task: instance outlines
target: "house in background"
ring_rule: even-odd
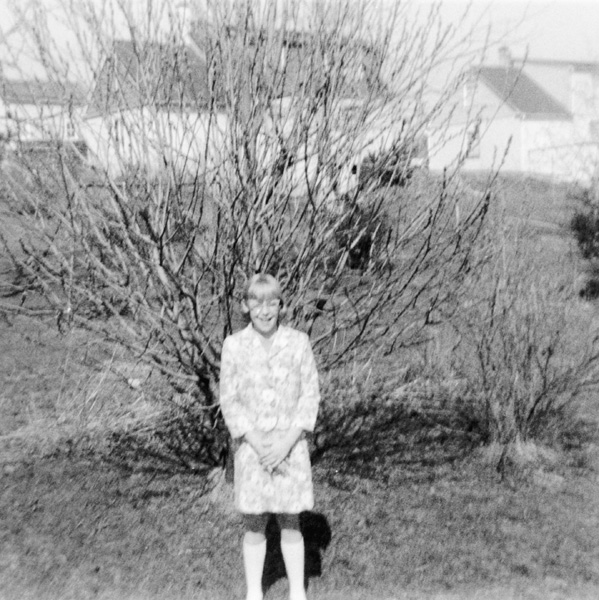
[[[202,47],[203,40],[188,36],[185,45],[168,45],[147,40],[142,43],[116,39],[111,53],[105,60],[96,79],[85,118],[86,124],[84,135],[90,149],[100,165],[112,175],[117,175],[131,167],[142,167],[151,171],[164,167],[165,160],[176,170],[194,175],[234,161],[234,153],[240,149],[230,148],[232,122],[243,123],[252,109],[249,96],[253,91],[247,80],[251,77],[251,64],[243,65],[244,56],[237,57],[239,63],[231,66],[232,73],[224,74],[207,58]],[[290,65],[287,75],[272,95],[273,106],[278,103],[275,113],[286,116],[288,108],[284,101],[288,87],[294,80],[294,53],[285,52],[285,57]],[[264,130],[268,129],[269,115],[259,117],[264,119]],[[200,39],[202,34],[200,30],[195,32]]]
[[[315,42],[310,33],[278,30],[265,47],[249,38],[238,46],[230,45],[239,54],[229,58],[223,48],[205,48],[217,39],[199,27],[190,31],[184,46],[168,46],[153,42],[116,41],[112,51],[103,63],[96,79],[85,118],[84,136],[90,151],[100,165],[115,177],[133,166],[142,166],[151,170],[164,167],[165,161],[174,168],[194,175],[221,168],[237,168],[244,162],[236,160],[236,152],[257,152],[251,160],[264,165],[264,175],[267,179],[276,170],[283,172],[287,188],[301,195],[315,176],[322,177],[322,167],[315,149],[297,140],[298,128],[294,128],[294,110],[310,110],[323,85],[316,72],[325,66],[306,63],[323,57],[315,50]],[[349,115],[376,84],[368,78],[368,48],[352,47],[347,51],[348,57],[359,57],[335,83],[338,110]],[[336,178],[331,186],[340,192],[357,183],[357,175],[349,163],[335,166],[327,177]],[[244,133],[254,130],[257,136],[255,147],[241,143]],[[315,139],[322,124],[316,116],[312,121]],[[257,77],[263,77],[261,90],[255,90]],[[298,148],[304,148],[306,156],[298,158]],[[218,57],[217,64],[210,60],[211,52]],[[261,40],[262,32],[256,31],[257,40]],[[251,94],[261,94],[258,102]],[[294,148],[285,147],[288,140]],[[226,74],[217,69],[230,69]]]
[[[71,83],[62,84],[44,80],[13,80],[1,78],[0,83],[0,138],[4,139],[11,147],[16,147],[17,143],[31,144],[51,142],[56,140],[76,142],[81,139],[80,128],[85,107],[85,94],[77,84]]]
[[[576,181],[586,183],[596,176],[599,163],[599,64],[527,59],[525,62],[512,60],[504,47],[501,64],[481,67],[464,86],[462,98],[458,102],[450,125],[442,135],[431,135],[431,169],[439,170],[454,163],[459,155],[465,156],[462,171],[479,171],[495,168],[502,164],[502,171],[540,175],[563,181]]]
[[[226,130],[226,117],[221,105],[213,106],[216,97],[210,91],[208,67],[197,53],[185,46],[176,47],[148,41],[141,46],[125,40],[116,40],[110,55],[105,59],[94,85],[85,116],[84,138],[91,153],[100,165],[112,175],[118,175],[128,168],[134,166],[152,170],[164,166],[165,157],[174,169],[196,172],[206,166],[202,164],[209,135],[213,144],[218,144],[220,132]]]

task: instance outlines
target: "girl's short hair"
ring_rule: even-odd
[[[285,303],[282,294],[281,286],[278,280],[272,275],[264,273],[256,273],[247,281],[244,297],[243,313],[249,316],[249,311],[247,305],[248,299],[279,299],[281,308],[279,316],[283,317],[286,311]]]
[[[247,283],[244,298],[246,301],[251,298],[257,299],[268,298],[282,298],[282,293],[280,284],[274,276],[264,273],[257,273],[250,278]]]

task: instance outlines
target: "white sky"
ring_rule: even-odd
[[[599,61],[599,0],[471,0],[468,18],[463,21],[462,17],[469,2],[465,0],[445,0],[440,3],[444,22],[453,23],[466,31],[472,30],[480,35],[481,42],[490,26],[492,40],[501,40],[507,44],[515,56],[523,56],[527,50],[530,58],[547,58],[586,61]],[[0,46],[4,44],[4,50],[0,49],[0,58],[5,76],[17,78],[18,74],[10,65],[11,60],[18,60],[30,75],[37,73],[22,48],[19,38],[19,31],[12,16],[10,6],[15,4],[22,8],[34,2],[49,14],[58,15],[55,5],[66,0],[0,0]],[[65,61],[71,60],[72,49],[66,45],[70,35],[60,22],[63,18],[54,17],[50,24],[50,30],[55,41],[63,50]],[[430,0],[403,0],[406,7],[425,12],[430,4]],[[150,0],[130,0],[131,5],[142,15]],[[71,0],[79,4],[89,2],[94,5],[106,4],[106,0]],[[169,6],[174,6],[186,0],[172,0]],[[160,0],[154,0],[153,5],[159,4]],[[393,3],[397,0],[383,0]]]
[[[507,44],[515,55],[523,56],[527,48],[530,58],[542,58],[587,61],[599,61],[599,0],[473,0],[471,8],[471,21],[479,20],[481,29],[490,24],[495,38],[505,36]],[[446,0],[442,5],[443,14],[449,20],[465,8],[468,3],[463,0]],[[426,4],[422,1],[411,0],[419,4]]]

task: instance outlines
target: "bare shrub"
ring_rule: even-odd
[[[575,236],[583,258],[587,259],[599,257],[599,219],[596,208],[584,212],[580,211],[575,212],[571,220],[570,226]]]
[[[575,209],[568,226],[575,237],[581,257],[586,261],[584,272],[577,282],[577,292],[582,299],[593,300],[599,296],[599,266],[597,262],[599,255],[599,206],[592,188],[574,189],[570,197],[575,203]]]
[[[559,263],[549,268],[539,255],[542,250],[535,246],[535,236],[532,229],[516,225],[508,226],[504,220],[488,231],[487,259],[473,280],[456,322],[460,337],[455,364],[458,370],[469,382],[469,401],[488,443],[511,454],[534,455],[532,442],[555,442],[566,428],[576,401],[582,393],[597,383],[597,364],[599,356],[599,337],[587,315],[578,309],[577,301],[571,294],[571,274]]]
[[[414,376],[408,369],[397,369],[397,356],[382,364],[378,362],[352,376],[346,370],[329,372],[323,384],[323,403],[314,435],[312,459],[333,465],[336,472],[349,472],[363,476],[384,479],[395,466],[402,464],[406,469],[415,468],[422,464],[440,464],[460,458],[481,442],[481,432],[462,393],[464,386],[456,386],[454,381],[427,380]]]
[[[206,410],[193,395],[178,394],[174,396],[170,402],[163,402],[160,413],[144,422],[139,420],[128,427],[118,424],[113,427],[110,436],[108,448],[105,455],[108,460],[130,469],[144,467],[156,472],[190,471],[202,475],[207,475],[212,469],[224,467],[226,459],[227,435],[213,411]]]
[[[131,40],[114,41],[114,25],[88,3],[70,5],[76,35],[87,58],[95,84],[83,129],[90,155],[75,163],[60,143],[55,146],[57,162],[42,173],[35,161],[22,161],[30,176],[26,186],[18,177],[9,182],[27,208],[20,213],[25,233],[17,246],[4,240],[11,257],[43,295],[62,327],[86,327],[160,369],[176,391],[193,387],[192,395],[216,420],[220,346],[224,337],[238,325],[237,307],[246,279],[257,270],[279,276],[290,304],[290,323],[310,333],[323,370],[360,357],[383,355],[412,342],[435,314],[450,310],[472,263],[472,249],[482,226],[491,196],[488,187],[465,202],[456,168],[437,177],[413,176],[401,187],[375,169],[357,178],[356,168],[372,151],[383,152],[389,165],[403,164],[429,127],[446,128],[452,103],[467,74],[467,68],[453,72],[431,102],[426,89],[428,75],[466,41],[441,23],[438,8],[432,9],[424,26],[407,26],[412,18],[402,4],[381,19],[367,7],[346,0],[332,3],[291,3],[281,15],[275,3],[206,3],[190,28],[163,4],[170,25],[157,41],[151,10],[141,27],[122,3],[121,9]],[[49,41],[43,20],[31,23],[31,38],[50,79],[63,83],[69,68]]]

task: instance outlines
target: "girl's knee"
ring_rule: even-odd
[[[244,537],[244,543],[251,545],[258,545],[263,543],[266,539],[265,534],[260,532],[250,531],[246,531]]]
[[[281,541],[292,543],[299,541],[302,537],[299,524],[299,516],[296,514],[279,514],[277,517],[281,533]]]
[[[249,533],[264,536],[267,522],[268,515],[264,514],[246,514],[243,516],[244,520],[245,529],[246,533]]]
[[[300,542],[303,538],[300,529],[293,529],[281,528],[281,543],[287,543],[292,544]]]
[[[299,529],[281,529],[281,542],[288,544],[296,544],[302,541],[303,538],[302,533]]]

